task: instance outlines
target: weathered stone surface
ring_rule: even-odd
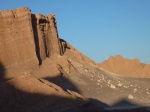
[[[54,14],[49,14],[51,15],[46,16],[39,14],[31,14],[30,9],[25,7],[26,8],[21,8],[13,10],[5,10],[0,12],[0,63],[4,65],[6,70],[5,74],[5,78],[11,78],[15,76],[15,75],[22,74],[25,72],[32,72],[33,68],[38,67],[38,65],[42,65],[42,61],[51,56],[56,54],[59,55],[63,55],[64,48],[60,41],[58,37],[57,27],[56,22],[56,18]]]
[[[130,60],[122,57],[121,55],[116,55],[115,57],[111,56],[108,60],[105,61],[101,64],[99,64],[100,67],[110,72],[125,76],[134,77],[150,77],[150,65],[148,64],[144,64],[142,63],[137,59]]]
[[[5,67],[7,69],[5,77],[8,78],[13,77],[14,74],[18,74],[31,70],[34,66],[38,64],[38,62],[35,51],[35,46],[34,42],[32,25],[31,20],[31,13],[29,8],[19,8],[21,9],[9,10],[5,10],[1,12],[0,13],[0,63],[2,63]],[[7,74],[11,74],[11,76],[7,76]]]
[[[49,14],[51,15],[46,16],[39,14],[32,14],[32,23],[34,32],[34,36],[36,45],[36,52],[38,56],[39,60],[40,61],[44,60],[47,57],[49,57],[55,53],[61,55],[63,54],[61,48],[60,41],[58,37],[58,35],[56,23],[56,19],[54,14]],[[41,65],[41,62],[40,63]]]

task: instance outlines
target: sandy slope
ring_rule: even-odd
[[[146,107],[150,106],[150,79],[138,78],[132,78],[122,77],[118,75],[108,72],[105,71],[96,66],[92,66],[87,63],[82,64],[74,61],[73,60],[69,60],[78,72],[78,73],[79,74],[73,75],[66,74],[66,77],[74,83],[77,87],[80,93],[85,96],[89,98],[90,98],[97,103],[97,104],[102,105],[108,109],[113,108],[117,108],[117,109],[121,107],[125,108]]]

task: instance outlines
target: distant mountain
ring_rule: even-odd
[[[99,65],[102,69],[103,67],[103,69],[116,74],[130,77],[144,77],[142,78],[150,77],[150,64],[145,64],[141,63],[138,59],[134,59],[132,60],[125,58],[120,55],[115,55],[117,56],[110,56],[108,60],[106,60],[100,64]]]

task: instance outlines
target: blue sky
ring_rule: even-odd
[[[109,56],[114,55],[120,54],[125,57],[131,59],[135,58],[139,58],[141,62],[146,63],[150,63],[150,0],[45,0],[41,1],[37,0],[1,0],[0,6],[0,10],[17,8],[25,6],[29,7],[33,13],[37,13],[46,14],[55,13],[57,20],[57,24],[60,38],[64,39],[74,46],[76,48],[80,50],[81,52],[97,62],[101,62],[104,60],[108,59]]]

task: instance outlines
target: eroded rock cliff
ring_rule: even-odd
[[[48,58],[54,54],[61,55],[63,54],[64,45],[62,45],[59,38],[58,37],[56,21],[55,15],[53,14],[46,16],[39,14],[31,14],[31,13],[30,9],[25,7],[26,8],[22,8],[11,10],[5,10],[0,12],[0,59],[0,63],[4,65],[6,70],[5,77],[5,78],[9,78],[14,77],[14,74],[19,75],[17,74],[21,74],[25,72],[31,72],[31,70],[37,66],[42,64],[42,61],[46,59],[47,56]]]
[[[22,73],[24,71],[28,71],[38,64],[38,60],[36,56],[35,50],[34,37],[33,33],[32,24],[31,19],[32,21],[30,9],[26,8],[21,8],[18,10],[19,9],[11,10],[5,10],[1,12],[0,13],[0,63],[4,65],[7,70],[7,72],[5,76],[6,77],[12,76],[17,73],[18,74]]]
[[[59,38],[58,37],[56,21],[55,15],[53,14],[49,14],[51,15],[46,16],[39,14],[32,14],[32,23],[34,35],[35,42],[36,48],[36,52],[38,56],[39,61],[40,65],[42,61],[43,60],[47,57],[49,57],[55,53],[61,55],[63,54]]]
[[[97,105],[91,103],[89,99],[85,98],[78,94],[78,88],[64,76],[69,75],[74,75],[79,73],[68,59],[73,59],[79,62],[84,63],[85,60],[90,62],[95,66],[95,63],[70,45],[64,40],[59,38],[57,28],[56,18],[54,14],[50,14],[46,16],[39,14],[32,14],[29,8],[25,7],[21,8],[12,10],[4,10],[0,12],[0,75],[0,90],[4,92],[0,92],[0,111],[45,111],[60,112],[64,111],[68,112],[73,110],[82,112],[87,110],[87,109],[92,111],[96,110],[98,111],[104,109],[95,106]],[[69,84],[70,88],[64,86],[62,85]],[[68,89],[76,90],[77,92],[74,92]],[[61,81],[65,80],[65,84]],[[58,86],[53,83],[60,84]],[[7,101],[10,103],[6,105]]]

